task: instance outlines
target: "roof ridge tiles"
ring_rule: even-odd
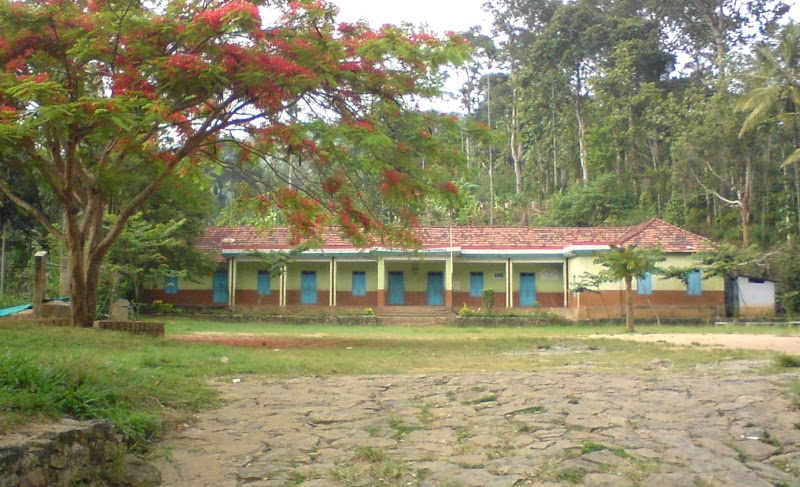
[[[636,244],[643,245],[665,244],[665,251],[689,251],[714,245],[709,239],[657,218],[652,218],[639,224],[627,227],[578,227],[574,226],[556,227],[454,225],[450,226],[419,226],[414,229],[422,242],[422,248],[436,248],[459,247],[477,249],[563,249],[576,245],[618,245],[637,240]],[[198,248],[219,251],[223,249],[262,248],[286,248],[290,246],[288,225],[269,228],[230,225],[215,227],[207,227],[204,235],[198,243]],[[322,248],[338,248],[354,246],[336,227],[324,227]]]

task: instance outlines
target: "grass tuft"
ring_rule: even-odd
[[[796,368],[800,367],[800,356],[797,356],[781,354],[776,357],[776,363],[779,367],[786,368]]]
[[[608,449],[605,445],[587,440],[584,444],[581,450],[581,454],[585,454],[600,451]]]
[[[355,459],[360,460],[367,461],[372,463],[383,462],[387,457],[386,453],[382,450],[371,446],[362,446],[357,449],[355,455]]]

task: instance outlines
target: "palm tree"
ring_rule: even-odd
[[[796,190],[795,198],[800,213],[800,169],[797,164],[800,159],[800,89],[800,24],[791,23],[784,26],[773,43],[765,44],[756,49],[752,77],[753,87],[742,98],[738,105],[739,110],[749,112],[740,131],[740,137],[747,133],[756,129],[764,122],[772,121],[784,125],[789,132],[792,143],[792,152],[783,163],[783,167],[793,164]]]
[[[612,246],[611,251],[598,257],[594,262],[605,268],[596,276],[599,282],[616,282],[623,280],[625,284],[626,318],[626,329],[629,333],[634,331],[633,291],[632,283],[634,278],[641,279],[647,274],[661,272],[656,264],[665,260],[663,252],[659,247],[643,248],[633,245],[628,247],[618,246]]]

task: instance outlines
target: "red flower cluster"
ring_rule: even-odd
[[[228,2],[217,8],[204,11],[196,16],[196,20],[207,25],[215,31],[219,30],[223,26],[223,22],[230,20],[239,14],[247,14],[252,20],[256,20],[260,25],[260,15],[257,7],[252,3],[242,0],[233,0],[232,2]]]
[[[441,183],[438,187],[440,190],[451,193],[457,196],[458,194],[458,189],[455,184],[451,181],[448,181],[444,183]]]

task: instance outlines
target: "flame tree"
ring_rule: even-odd
[[[73,325],[89,326],[94,318],[101,263],[129,220],[161,186],[220,153],[223,142],[236,145],[239,165],[258,164],[273,169],[275,176],[263,185],[260,204],[281,211],[294,227],[297,240],[312,237],[321,226],[335,223],[351,238],[365,242],[413,225],[415,213],[428,193],[453,191],[447,180],[453,155],[435,141],[435,117],[409,113],[417,99],[435,94],[442,65],[463,61],[470,49],[458,34],[442,39],[389,25],[373,31],[364,24],[335,23],[336,8],[319,0],[183,0],[179,1],[99,0],[0,0],[0,163],[6,172],[35,182],[50,202],[48,208],[26,199],[6,177],[0,180],[0,193],[34,218],[67,249]],[[366,187],[377,188],[381,208],[391,208],[391,225],[362,193]],[[403,138],[393,136],[393,120],[404,120]],[[303,165],[295,174],[280,173],[286,165]]]

